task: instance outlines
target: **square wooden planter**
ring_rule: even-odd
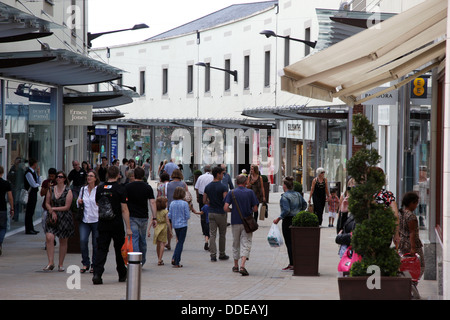
[[[360,276],[362,277],[338,277],[338,283],[340,298],[342,300],[411,300],[411,277],[404,276],[392,277],[380,277],[380,289],[368,289],[367,282],[368,277]]]
[[[292,250],[294,267],[293,276],[319,276],[319,263],[320,241],[320,227],[297,227],[291,226]]]

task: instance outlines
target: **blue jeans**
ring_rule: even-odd
[[[142,218],[130,217],[130,226],[132,231],[132,235],[133,251],[142,253],[142,265],[144,265],[146,261],[147,242],[146,241],[147,234],[148,218]]]
[[[187,232],[187,226],[185,227],[175,229],[175,231],[177,238],[177,242],[172,259],[174,261],[173,264],[176,265],[180,265],[181,255],[183,248],[184,242],[186,238]]]
[[[98,222],[94,223],[88,223],[80,222],[79,226],[80,238],[80,246],[82,257],[82,265],[87,267],[91,266],[89,255],[89,249],[88,245],[89,241],[89,236],[92,232],[92,246],[93,250],[92,257],[92,266],[95,262],[97,252]]]

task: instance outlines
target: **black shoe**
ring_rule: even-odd
[[[93,278],[92,279],[93,284],[95,285],[99,284],[103,284],[103,282],[101,276],[97,275],[94,274]]]
[[[39,232],[32,230],[28,231],[26,231],[25,234],[28,234],[35,235]]]
[[[127,278],[126,274],[125,276],[120,276],[118,280],[120,282],[126,282]]]
[[[218,259],[214,256],[215,257],[211,257],[211,261],[214,262],[218,261],[216,260]]]
[[[219,260],[228,260],[229,258],[229,256],[225,255],[221,256],[219,256]]]

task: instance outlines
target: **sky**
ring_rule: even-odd
[[[109,35],[104,35],[92,41],[93,47],[101,47],[121,44],[144,40],[153,36],[214,12],[234,4],[254,2],[258,2],[258,0],[165,0],[161,1],[155,0],[88,0],[88,16],[88,31],[92,33],[98,33],[102,32],[132,28],[135,24],[144,23],[148,25],[148,29],[121,32]]]

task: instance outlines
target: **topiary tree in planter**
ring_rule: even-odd
[[[375,203],[374,196],[385,184],[385,174],[375,169],[381,158],[376,149],[370,148],[371,144],[377,140],[373,124],[362,114],[355,114],[353,118],[353,126],[352,133],[363,146],[348,162],[347,166],[349,175],[355,179],[357,186],[350,191],[349,204],[349,210],[355,218],[356,226],[352,236],[352,246],[355,252],[362,256],[362,260],[353,264],[349,276],[367,276],[367,270],[369,266],[378,266],[382,276],[397,276],[400,264],[400,258],[395,249],[390,247],[396,228],[396,218],[391,208]]]
[[[319,262],[320,240],[320,230],[318,218],[314,213],[307,211],[302,211],[292,218],[291,233],[292,254],[294,266],[293,275],[296,276],[319,276]]]
[[[297,227],[319,227],[319,223],[317,215],[311,212],[307,211],[302,211],[293,217],[292,222],[292,226]]]

